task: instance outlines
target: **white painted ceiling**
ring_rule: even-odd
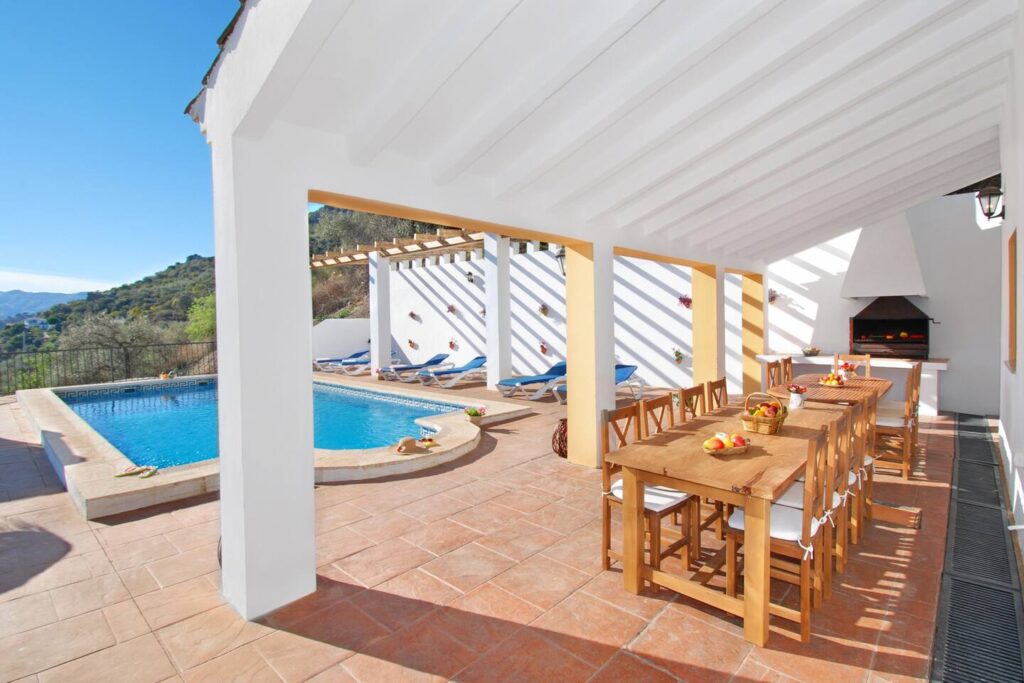
[[[278,113],[288,123],[345,137],[351,163],[373,167],[385,155],[407,159],[438,185],[489,187],[495,202],[528,203],[598,228],[643,233],[682,253],[689,247],[748,256],[780,255],[798,241],[826,239],[999,172],[998,124],[1001,120],[1015,3],[1008,0],[508,0],[354,0]]]

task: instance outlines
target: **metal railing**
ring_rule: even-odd
[[[89,348],[7,353],[0,353],[0,395],[11,394],[21,389],[52,387],[120,381],[139,378],[158,377],[161,373],[173,371],[178,376],[213,374],[217,371],[216,342],[195,342],[126,347]]]

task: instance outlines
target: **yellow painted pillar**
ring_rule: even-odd
[[[756,356],[764,353],[765,342],[764,282],[762,274],[742,274],[742,302],[741,306],[742,322],[742,343],[743,387],[744,395],[761,390],[761,363]]]
[[[723,302],[724,296],[716,266],[708,264],[692,266],[693,310],[692,320],[693,328],[693,376],[695,385],[723,377],[724,348],[723,321]]]
[[[566,246],[566,342],[568,398],[567,403],[568,433],[568,459],[574,463],[595,467],[600,465],[599,440],[601,410],[614,407],[614,339],[612,249],[610,245],[579,244]]]

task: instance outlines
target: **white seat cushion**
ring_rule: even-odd
[[[770,535],[773,539],[788,541],[802,541],[803,510],[776,504],[772,504],[771,509],[771,518]],[[744,530],[744,514],[742,509],[736,509],[729,518],[728,523],[731,528]],[[811,535],[815,536],[820,526],[820,521],[816,519],[811,519]]]
[[[863,465],[865,469],[872,466],[875,460],[875,458],[871,456],[865,456]]]
[[[804,486],[802,482],[794,482],[775,502],[774,504],[802,510],[803,504]],[[843,498],[837,492],[833,492],[832,497],[832,508],[838,508]]]
[[[666,487],[653,485],[645,485],[645,493],[644,497],[645,509],[654,512],[660,512],[689,498],[690,494]],[[611,495],[621,501],[623,497],[623,484],[620,476],[612,480],[610,491]]]
[[[857,488],[859,484],[858,472],[850,471],[848,474],[848,488]]]
[[[876,419],[876,425],[882,427],[901,428],[905,426],[902,415],[896,417],[879,414]]]

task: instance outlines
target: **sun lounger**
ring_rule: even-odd
[[[437,354],[425,362],[417,364],[397,365],[380,368],[379,372],[382,378],[389,380],[396,380],[404,382],[411,382],[416,380],[416,373],[421,370],[433,367],[441,364],[448,358],[449,354]]]
[[[343,357],[331,358],[320,358],[314,359],[313,363],[316,370],[323,372],[345,372],[348,374],[354,374],[348,371],[348,369],[360,366],[368,366],[370,363],[369,349],[364,349]]]
[[[457,367],[452,364],[444,364],[431,368],[422,369],[415,374],[423,385],[435,385],[445,388],[451,388],[470,378],[478,379],[486,376],[486,356],[478,356],[461,366]]]
[[[625,386],[629,388],[634,399],[639,400],[643,395],[645,385],[642,379],[635,377],[637,366],[633,365],[617,364],[615,367],[615,387]],[[560,403],[565,404],[567,397],[567,385],[564,378],[552,387],[552,393]]]
[[[539,375],[508,378],[498,382],[498,388],[504,397],[511,397],[521,391],[528,400],[537,400],[546,394],[558,382],[564,380],[567,369],[566,362],[562,361],[553,365],[544,373]],[[532,394],[527,391],[526,387],[536,386],[541,385]]]

